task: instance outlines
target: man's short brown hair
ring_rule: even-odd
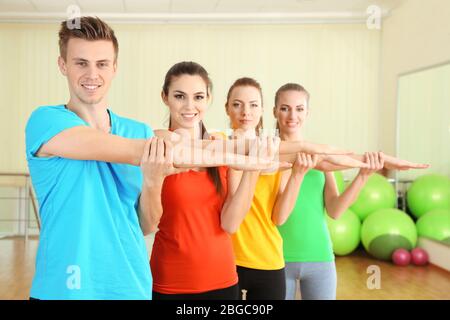
[[[97,17],[91,17],[88,16],[84,17],[79,17],[79,24],[74,24],[72,20],[62,21],[59,33],[59,43],[60,55],[65,61],[67,56],[67,45],[70,38],[78,38],[90,41],[103,40],[112,41],[115,52],[115,61],[117,60],[118,52],[118,42],[111,27],[103,21]]]

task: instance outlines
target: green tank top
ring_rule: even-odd
[[[283,240],[283,246],[284,258],[286,262],[326,262],[334,260],[332,244],[327,226],[324,205],[324,196],[325,176],[322,172],[315,170],[310,170],[305,176],[293,211],[287,221],[282,225],[278,227]]]

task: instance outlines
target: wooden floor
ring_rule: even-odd
[[[398,267],[391,264],[370,258],[364,251],[360,250],[349,256],[336,258],[338,280],[337,299],[450,299],[450,273],[432,265],[421,267],[412,266],[406,267]],[[6,238],[0,240],[0,299],[28,299],[29,291],[34,271],[34,263],[38,240],[33,238],[27,242],[22,238]],[[380,289],[368,289],[367,280],[373,273],[367,273],[367,268],[372,265],[378,266],[380,271]]]

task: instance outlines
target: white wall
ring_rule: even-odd
[[[399,77],[398,90],[398,139],[397,151],[399,156],[405,159],[413,159],[418,162],[430,164],[430,168],[423,170],[414,170],[398,172],[398,178],[411,180],[423,174],[432,172],[450,176],[450,63]]]
[[[380,148],[391,154],[395,154],[395,144],[397,96],[397,86],[398,76],[403,73],[438,64],[450,60],[450,1],[444,0],[408,0],[402,2],[383,23],[381,31],[381,45],[382,49],[381,62],[381,86],[379,126],[379,134]],[[425,117],[422,121],[432,121],[432,117]]]

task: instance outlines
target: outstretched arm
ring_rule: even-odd
[[[348,155],[319,155],[319,161],[315,169],[325,172],[343,170],[351,168],[364,168],[365,166],[364,162],[365,156],[361,155],[350,154]],[[391,170],[427,169],[430,166],[427,164],[421,164],[415,163],[384,154],[383,153],[384,163],[384,168]],[[293,162],[295,158],[295,154],[290,154],[286,155],[280,155],[279,161]]]
[[[388,169],[389,170],[399,170],[420,169],[425,169],[429,167],[429,165],[427,164],[421,164],[412,162],[381,153],[383,154],[384,162],[384,168]],[[356,160],[360,161],[364,161],[364,155],[360,155],[354,154],[348,156]]]
[[[37,157],[49,157],[56,156],[78,160],[91,160],[120,163],[129,164],[137,166],[139,165],[146,141],[145,139],[130,139],[106,133],[89,127],[81,126],[65,130],[56,135],[41,147],[37,153]]]
[[[343,170],[351,168],[363,168],[367,167],[367,164],[358,159],[354,159],[354,158],[348,155],[318,155],[317,162],[315,169],[326,172],[333,171]],[[286,155],[280,155],[279,160],[285,162],[294,163],[297,156],[296,154],[288,154]]]
[[[166,130],[155,130],[156,135],[170,141],[175,145],[179,144],[194,145],[196,142],[196,147],[204,149],[205,148],[217,150],[226,153],[235,153],[243,155],[247,155],[255,139],[242,139],[244,138],[221,140],[223,139],[199,140],[194,140],[183,138],[180,134]],[[305,141],[282,141],[277,143],[279,145],[278,149],[280,155],[294,154],[294,159],[297,152],[303,152],[313,154],[351,154],[352,152],[345,150],[322,144],[318,144]]]
[[[56,156],[78,160],[92,160],[116,163],[121,163],[139,166],[144,149],[146,141],[145,139],[130,139],[106,133],[89,127],[81,126],[65,130],[56,135],[41,147],[37,153],[37,157],[49,157]],[[256,157],[249,157],[239,154],[228,153],[226,154],[210,148],[198,149],[195,143],[190,145],[181,145],[174,147],[174,151],[173,162],[175,167],[183,168],[200,167],[210,167],[228,165],[235,165],[244,170],[258,170],[257,164],[262,165],[262,169],[271,164],[277,164],[273,161],[256,159]],[[263,164],[267,162],[266,166]]]

